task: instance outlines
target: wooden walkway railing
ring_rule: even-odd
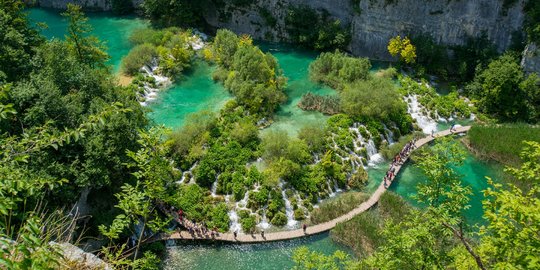
[[[368,200],[362,203],[356,208],[346,214],[329,221],[319,224],[307,227],[306,232],[302,229],[265,233],[264,238],[259,234],[249,234],[239,233],[235,238],[233,233],[221,233],[212,237],[208,236],[193,235],[186,231],[181,231],[170,234],[160,234],[147,242],[170,240],[175,240],[190,239],[195,240],[210,239],[217,241],[223,241],[245,243],[250,243],[294,239],[331,230],[339,223],[347,221],[351,219],[355,216],[373,207],[379,200],[382,195],[387,189],[383,180],[377,189]],[[434,136],[429,135],[416,141],[414,150],[432,141],[437,138],[459,133],[466,133],[470,128],[470,126],[461,126],[455,128],[453,131],[447,130],[435,133]],[[408,156],[399,164],[394,166],[395,170],[392,181],[408,158]]]

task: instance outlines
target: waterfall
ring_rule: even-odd
[[[375,144],[372,139],[369,139],[367,144],[366,145],[366,149],[368,154],[369,160],[369,166],[374,166],[382,161],[383,161],[383,157],[379,154],[375,145]]]
[[[233,232],[237,231],[241,231],[241,224],[238,222],[239,218],[236,211],[233,209],[228,212],[228,214],[230,221],[230,231]]]
[[[393,144],[394,142],[395,144],[394,137],[394,133],[385,125],[384,124],[385,135],[386,139],[389,145]]]
[[[213,197],[217,197],[216,190],[217,192],[217,186],[218,182],[216,178],[216,181],[212,184],[211,191],[211,196]]]
[[[409,95],[404,98],[407,103],[408,108],[408,112],[414,120],[415,119],[418,125],[422,130],[425,134],[429,134],[433,131],[437,131],[437,122],[428,116],[424,115],[422,112],[423,107],[421,105],[418,101],[418,95]]]
[[[287,219],[287,227],[290,228],[295,228],[298,222],[295,220],[294,219],[294,211],[292,206],[288,198],[284,189],[283,188],[283,184],[284,184],[281,180],[279,186],[280,187],[282,191],[282,195],[285,203],[285,207]]]
[[[266,212],[266,210],[263,210],[263,212],[261,220],[259,224],[257,224],[257,228],[258,227],[262,229],[266,229],[270,228],[271,224],[267,221]]]
[[[194,183],[193,171],[196,166],[197,166],[197,162],[195,162],[189,170],[183,172],[182,175],[181,179],[175,183],[180,184],[185,183],[188,178],[189,180],[188,184],[189,183]]]
[[[149,102],[156,99],[160,89],[168,86],[172,83],[170,78],[163,76],[157,74],[158,66],[158,61],[156,57],[147,65],[143,66],[140,70],[145,77],[152,77],[155,82],[155,86],[145,82],[143,87],[144,91],[144,96],[142,97],[143,101],[139,103],[143,106],[146,106]]]

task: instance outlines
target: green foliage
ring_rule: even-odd
[[[272,224],[279,227],[283,226],[287,224],[287,216],[282,212],[277,212],[279,213],[275,214],[271,221]]]
[[[337,224],[335,228],[331,231],[331,236],[333,240],[352,248],[356,255],[362,258],[371,255],[380,246],[384,243],[381,233],[385,223],[393,221],[398,222],[404,218],[411,210],[411,206],[401,197],[395,193],[387,191],[381,197],[377,205],[377,209],[373,209],[359,214],[349,221]]]
[[[202,155],[204,142],[205,144],[209,138],[209,131],[215,127],[216,123],[216,117],[213,113],[206,111],[202,111],[195,114],[188,115],[182,128],[177,130],[170,134],[170,137],[167,143],[171,150],[173,157],[178,160],[182,158],[190,164],[183,164],[185,168],[195,162]]]
[[[429,111],[431,118],[438,119],[439,117],[448,118],[456,116],[466,118],[470,117],[471,113],[471,108],[459,95],[455,89],[446,95],[439,95],[434,88],[429,86],[428,82],[422,79],[420,83],[409,77],[403,75],[400,79],[401,87],[399,91],[405,96],[410,95],[415,95],[418,97],[418,101]]]
[[[27,18],[24,10],[24,5],[22,1],[2,1],[0,4],[1,7],[0,12],[0,56],[0,83],[4,81],[14,81],[25,77],[29,74],[33,67],[30,61],[35,54],[38,46],[43,43],[44,39],[38,33],[35,29],[29,27]]]
[[[255,217],[252,215],[248,217],[246,217],[241,219],[242,230],[245,232],[249,232],[250,233],[254,232],[256,223]]]
[[[340,20],[331,19],[327,11],[319,12],[316,11],[307,6],[290,6],[287,11],[287,14],[285,18],[286,29],[293,42],[311,49],[322,50],[344,49],[350,41],[350,35],[348,27],[342,26]]]
[[[349,257],[344,251],[337,251],[333,254],[328,256],[321,253],[315,251],[311,251],[306,247],[300,247],[294,251],[293,256],[293,261],[295,262],[295,266],[291,269],[297,270],[304,269],[318,269],[323,270],[346,269],[352,263]]]
[[[325,125],[307,125],[302,127],[299,131],[298,136],[299,139],[304,141],[307,145],[310,152],[313,153],[319,153],[323,151],[325,147],[325,140],[326,134]]]
[[[79,61],[92,67],[96,66],[99,67],[105,67],[105,63],[109,58],[106,52],[105,46],[96,37],[87,35],[92,31],[92,26],[88,23],[88,19],[83,13],[80,6],[68,3],[66,12],[61,15],[65,16],[68,20],[68,33],[66,36],[66,43],[71,52]]]
[[[263,18],[267,26],[271,27],[275,27],[277,23],[277,19],[273,16],[269,10],[263,7],[262,7],[260,8],[259,9],[259,13],[262,18]]]
[[[412,38],[412,42],[417,48],[417,63],[416,70],[419,75],[424,75],[423,73],[433,74],[439,76],[444,79],[452,79],[461,82],[467,82],[474,78],[477,67],[483,67],[488,64],[490,60],[497,56],[497,50],[495,45],[488,39],[485,33],[476,38],[468,37],[464,45],[449,46],[441,45],[435,42],[432,37],[425,35],[416,36]]]
[[[523,124],[499,124],[497,125],[474,125],[468,133],[468,141],[475,152],[481,156],[493,159],[503,164],[516,166],[521,162],[519,157],[523,146],[522,141],[540,141],[540,128],[534,126]]]
[[[129,14],[133,11],[134,7],[133,6],[133,2],[129,0],[112,0],[111,3],[111,7],[112,11],[114,14],[123,15]]]
[[[537,1],[530,0],[526,2],[524,9],[526,16],[524,25],[525,30],[527,33],[528,40],[531,42],[535,42],[536,44],[540,44],[540,3]]]
[[[201,3],[185,0],[176,1],[156,0],[144,0],[141,5],[141,7],[145,15],[149,17],[155,23],[161,26],[191,26],[201,22]]]
[[[368,117],[380,119],[389,119],[394,115],[405,115],[406,109],[406,104],[402,101],[398,92],[391,81],[377,78],[366,81],[359,81],[353,84],[347,85],[341,94],[342,107],[344,112],[354,118],[364,117]]]
[[[369,194],[358,192],[351,191],[351,192],[344,193],[334,198],[323,201],[311,214],[310,221],[314,224],[319,224],[328,221],[345,214],[357,207],[363,202],[369,200]]]
[[[332,53],[321,53],[316,60],[311,63],[309,69],[310,79],[316,82],[323,83],[335,89],[342,90],[345,84],[352,83],[360,80],[364,80],[368,79],[371,66],[369,59],[365,58],[357,58],[351,57],[339,51],[336,51]]]
[[[141,29],[134,31],[129,40],[134,44],[137,44],[122,61],[122,71],[129,75],[135,75],[143,66],[151,63],[155,59],[159,66],[159,72],[166,76],[173,77],[179,76],[183,71],[191,67],[192,59],[195,53],[190,43],[197,38],[192,34],[191,30],[184,30],[175,27],[171,27],[159,30],[151,29]]]
[[[252,45],[252,39],[246,36],[238,38],[235,34],[228,30],[219,30],[214,41],[212,48],[214,61],[220,66],[216,72],[220,76],[213,76],[217,79],[223,80],[225,86],[236,98],[239,104],[245,106],[250,113],[265,116],[271,115],[279,104],[285,100],[285,95],[283,92],[286,80],[282,75],[282,71],[279,67],[277,60],[269,53],[264,54],[258,47]]]
[[[137,46],[132,49],[122,60],[122,64],[121,68],[123,73],[130,75],[136,75],[143,66],[151,62],[157,56],[157,52],[156,47],[150,44],[145,43]]]
[[[261,146],[263,150],[263,157],[267,160],[271,161],[275,161],[281,159],[287,159],[295,162],[301,164],[307,163],[311,157],[308,152],[308,147],[304,141],[293,139],[291,139],[285,131],[279,130],[270,130],[263,136]]]
[[[416,47],[412,44],[410,39],[407,37],[402,38],[398,35],[390,40],[387,48],[389,52],[392,56],[399,56],[400,60],[408,64],[413,64],[416,60]]]
[[[540,267],[540,258],[537,251],[540,244],[540,239],[537,233],[540,229],[540,198],[540,142],[525,142],[525,146],[521,155],[523,162],[521,167],[506,169],[519,180],[532,184],[529,190],[522,190],[512,185],[507,189],[502,189],[502,185],[494,183],[488,179],[492,186],[483,192],[492,199],[483,202],[484,210],[484,218],[489,222],[480,229],[480,252],[486,258],[490,268],[497,269],[532,269]]]
[[[537,75],[533,74],[526,76],[516,59],[508,53],[490,62],[487,68],[477,73],[474,81],[467,86],[467,91],[471,96],[477,100],[478,107],[480,111],[505,121],[518,121],[537,122],[540,117],[540,92],[539,79]]]

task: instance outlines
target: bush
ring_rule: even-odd
[[[339,51],[336,51],[332,53],[321,53],[316,60],[311,63],[309,67],[309,73],[310,79],[316,82],[323,83],[335,89],[341,90],[347,84],[361,80],[365,80],[369,78],[369,70],[372,66],[368,58],[360,58],[350,57]]]
[[[305,217],[304,210],[301,208],[299,208],[294,211],[294,219],[297,220],[301,220],[305,219]]]
[[[244,218],[241,219],[241,222],[242,230],[247,233],[253,233],[255,228],[256,224],[255,216],[251,215],[251,216]]]
[[[287,217],[283,212],[279,212],[275,214],[271,221],[272,224],[276,226],[283,226],[287,224]]]
[[[129,75],[136,75],[143,66],[148,64],[158,55],[157,52],[156,47],[150,44],[142,44],[135,47],[122,59],[121,68],[122,72]]]
[[[406,114],[406,105],[390,80],[378,78],[374,78],[367,81],[358,81],[352,84],[346,86],[342,93],[340,94],[343,111],[354,118],[369,117],[379,119],[389,119],[392,115],[401,114]]]

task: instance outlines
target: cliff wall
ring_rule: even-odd
[[[203,17],[214,28],[227,28],[239,33],[249,34],[256,38],[276,41],[288,39],[284,21],[289,6],[304,5],[316,10],[328,12],[330,16],[338,19],[350,28],[352,38],[349,49],[353,54],[385,60],[391,60],[385,48],[390,38],[399,34],[429,34],[438,42],[449,45],[463,44],[469,37],[477,37],[484,33],[502,51],[510,46],[512,34],[517,31],[521,31],[524,18],[522,8],[524,0],[519,0],[508,9],[503,9],[503,0],[254,0],[250,3],[241,6],[229,4],[233,1],[218,1],[202,0],[205,4]],[[91,9],[110,10],[112,0],[38,0],[39,6],[61,8],[69,2],[74,2]],[[262,10],[268,11],[276,22],[276,26],[268,26]],[[133,0],[136,6],[143,0]],[[221,2],[220,6],[215,6],[215,2]]]

